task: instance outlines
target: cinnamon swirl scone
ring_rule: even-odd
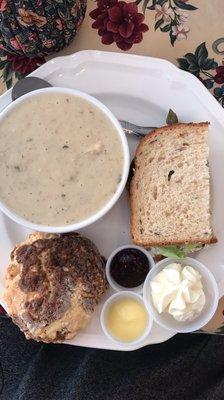
[[[14,322],[24,333],[27,339],[32,339],[45,342],[59,342],[73,338],[80,329],[86,326],[103,294],[105,293],[107,286],[104,261],[96,247],[90,240],[75,233],[61,235],[55,234],[36,233],[29,235],[26,241],[16,246],[11,254],[11,259],[6,276],[6,287],[5,300],[8,306],[8,312]]]

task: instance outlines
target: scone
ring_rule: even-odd
[[[5,298],[8,308],[8,312],[14,322],[24,333],[27,339],[46,342],[60,342],[74,337],[80,329],[85,327],[107,287],[107,283],[105,275],[105,262],[96,247],[90,240],[75,233],[61,235],[55,234],[36,233],[29,235],[26,241],[16,246],[12,253],[6,276],[6,289]]]

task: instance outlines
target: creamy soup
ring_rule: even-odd
[[[26,100],[5,116],[0,125],[0,199],[17,214],[34,223],[48,225],[62,225],[80,221],[92,215],[102,208],[113,196],[121,179],[123,167],[123,150],[121,141],[117,132],[112,123],[103,112],[83,99],[70,95],[51,93],[45,93]]]

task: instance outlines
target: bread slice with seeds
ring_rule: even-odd
[[[175,244],[179,245],[192,244],[202,244],[213,243],[217,241],[211,226],[210,199],[210,182],[208,156],[209,151],[208,144],[208,121],[199,123],[181,123],[170,125],[157,129],[142,139],[137,149],[135,159],[135,172],[131,182],[130,191],[131,217],[131,232],[134,243],[146,247],[163,246]]]

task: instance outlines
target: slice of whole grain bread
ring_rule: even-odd
[[[131,232],[134,243],[145,247],[162,246],[173,244],[213,243],[217,241],[211,226],[209,170],[208,157],[208,122],[201,123],[177,124],[167,126],[157,129],[148,135],[140,142],[136,152],[135,161],[135,172],[131,182],[130,191],[131,217]]]

